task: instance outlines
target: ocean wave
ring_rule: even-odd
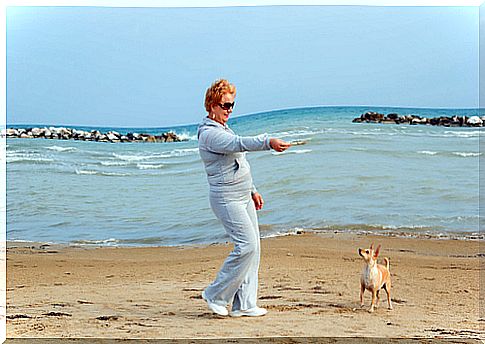
[[[431,239],[466,240],[481,240],[485,239],[485,235],[474,232],[459,232],[449,231],[435,227],[422,225],[409,225],[405,226],[383,225],[360,225],[356,224],[354,225],[330,225],[316,228],[300,229],[305,232],[320,233],[330,233],[334,234],[341,233],[350,233],[362,235],[376,235],[396,237]]]
[[[287,231],[281,231],[271,232],[259,235],[262,239],[271,238],[285,236],[299,235],[303,233],[303,229],[301,228],[296,227],[291,229],[290,229]]]
[[[112,153],[112,155],[116,158],[124,161],[133,162],[148,160],[154,159],[165,158],[180,157],[197,154],[198,152],[198,148],[189,148],[185,149],[176,149],[171,151],[154,154],[145,155],[143,154],[128,155],[124,154]]]
[[[146,246],[161,246],[159,245],[168,246],[176,246],[181,244],[171,243],[173,244],[168,243],[166,239],[157,235],[156,237],[137,238],[127,239],[119,239],[113,238],[94,240],[96,239],[88,240],[75,240],[70,242],[70,244],[85,246],[116,246],[125,247],[129,246],[133,247]],[[195,243],[200,243],[199,241]]]
[[[53,159],[39,154],[35,154],[11,152],[7,152],[6,157],[6,162],[9,163],[17,163],[19,162],[24,163],[22,162],[31,163],[50,163],[56,161]]]
[[[74,147],[65,147],[53,146],[49,146],[44,148],[56,151],[61,152],[74,151],[78,149]]]
[[[324,132],[324,130],[295,130],[293,131],[287,131],[271,133],[270,136],[274,136],[280,138],[296,137],[307,136],[312,136],[318,134],[320,134]]]
[[[483,153],[475,152],[443,152],[429,151],[423,150],[425,151],[420,151],[416,152],[419,154],[430,155],[434,156],[435,155],[442,155],[444,154],[450,156],[450,155],[464,157],[475,157],[483,155],[481,154]]]
[[[83,245],[100,245],[104,246],[105,245],[107,246],[119,244],[117,243],[121,242],[117,239],[113,238],[108,238],[110,239],[96,240],[75,240],[71,242],[72,244]]]
[[[130,165],[130,162],[114,161],[102,161],[100,164],[103,166],[126,166]]]
[[[159,157],[166,158],[175,157],[179,157],[191,155],[198,154],[198,148],[188,148],[186,149],[176,149],[169,152],[162,153]]]
[[[138,162],[137,167],[138,168],[142,170],[151,169],[160,169],[164,167],[166,165],[162,164],[139,164]]]
[[[446,137],[450,137],[469,138],[473,138],[478,137],[481,135],[483,135],[481,130],[475,130],[471,131],[465,130],[467,131],[456,130],[458,131],[444,131],[443,135],[435,135],[437,136]]]
[[[309,153],[313,151],[310,149],[301,149],[299,150],[290,150],[282,152],[278,152],[272,151],[271,154],[274,155],[291,154],[300,154]]]
[[[179,133],[181,134],[175,132],[175,133],[182,141],[186,140],[191,141],[198,140],[197,135],[191,135],[190,133],[186,132]]]
[[[419,151],[416,153],[421,154],[430,155],[434,155],[438,154],[438,152],[430,151]]]
[[[76,169],[76,174],[81,175],[94,175],[99,173],[97,171],[87,170],[80,170]]]
[[[452,152],[453,155],[464,157],[474,157],[482,155],[482,153],[470,152]]]
[[[125,155],[114,153],[112,153],[113,156],[121,160],[130,162],[147,160],[149,159],[158,158],[161,156],[157,155]]]
[[[92,175],[111,176],[130,176],[131,174],[126,173],[106,172],[91,170],[82,170],[76,169],[75,172],[78,175]]]

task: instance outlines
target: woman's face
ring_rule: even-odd
[[[211,113],[209,115],[210,118],[224,125],[228,121],[229,117],[233,110],[232,106],[228,108],[227,105],[232,104],[233,106],[234,100],[234,95],[230,93],[225,93],[222,98],[220,102],[217,104],[212,105],[211,109]]]

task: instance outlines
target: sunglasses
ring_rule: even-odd
[[[231,110],[229,109],[234,108],[235,102],[229,103],[231,102],[227,102],[222,104],[220,103],[218,104],[222,109],[227,110]]]

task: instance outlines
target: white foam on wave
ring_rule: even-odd
[[[119,243],[120,242],[118,239],[112,238],[108,238],[110,239],[98,240],[81,240],[73,241],[73,244],[82,245],[115,245]]]
[[[327,128],[323,133],[334,134],[339,134],[357,136],[362,136],[366,137],[371,136],[394,136],[403,134],[404,133],[397,128],[384,127],[382,128],[378,128],[357,130],[352,130],[341,128]]]
[[[141,155],[127,155],[112,153],[115,158],[125,161],[132,162],[142,161],[146,160],[162,158],[180,157],[197,154],[198,152],[198,148],[189,148],[185,149],[176,149],[171,151],[163,152],[157,154]]]
[[[106,166],[126,166],[130,164],[130,162],[114,161],[103,161],[102,160],[101,165]]]
[[[132,175],[128,173],[124,173],[108,172],[101,172],[100,175],[107,176],[129,176]]]
[[[198,148],[189,148],[185,149],[176,149],[169,152],[162,153],[159,157],[166,158],[175,157],[179,157],[183,156],[192,155],[198,153]]]
[[[50,146],[48,147],[44,147],[50,150],[52,150],[60,152],[74,151],[78,149],[74,147],[66,147],[54,146]]]
[[[107,172],[98,171],[92,170],[80,170],[76,169],[75,172],[78,175],[92,175],[111,176],[129,176],[130,174],[125,173]]]
[[[160,157],[159,155],[125,155],[114,153],[112,153],[114,157],[115,157],[121,160],[130,162],[146,160]]]
[[[294,228],[284,232],[276,231],[278,232],[271,232],[266,234],[262,234],[261,237],[262,238],[269,238],[285,236],[300,235],[303,231],[303,229],[297,227],[295,228]]]
[[[270,136],[275,136],[279,138],[297,137],[308,136],[312,136],[314,135],[323,133],[323,130],[314,131],[310,130],[297,130],[293,131],[286,131],[270,134]]]
[[[23,162],[34,162],[32,163],[41,162],[54,162],[55,160],[51,158],[46,157],[39,154],[12,152],[7,151],[6,154],[6,162],[8,163]]]
[[[312,150],[310,149],[303,149],[299,150],[293,150],[289,152],[291,153],[300,154],[312,152]]]
[[[453,155],[464,157],[474,157],[479,156],[483,153],[469,152],[452,152]]]
[[[197,140],[197,135],[191,135],[187,132],[184,132],[179,134],[175,132],[175,133],[182,141],[186,140],[191,141]]]
[[[462,130],[458,131],[444,131],[444,135],[439,135],[437,136],[450,137],[470,138],[478,137],[481,135],[483,135],[481,130],[465,131],[460,131]]]
[[[419,151],[416,153],[421,154],[430,155],[434,155],[438,154],[438,152],[430,151]]]
[[[142,170],[151,169],[160,169],[164,167],[166,165],[162,164],[139,164],[138,162],[137,167],[138,168]]]
[[[301,149],[299,150],[289,150],[282,152],[280,152],[272,151],[272,155],[292,154],[300,154],[309,153],[313,151],[310,149]]]
[[[76,174],[81,175],[94,175],[98,173],[97,171],[87,170],[80,170],[76,169]]]

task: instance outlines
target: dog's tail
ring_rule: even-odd
[[[386,264],[386,267],[389,272],[390,270],[389,271],[390,267],[390,259],[386,257],[383,258]]]

